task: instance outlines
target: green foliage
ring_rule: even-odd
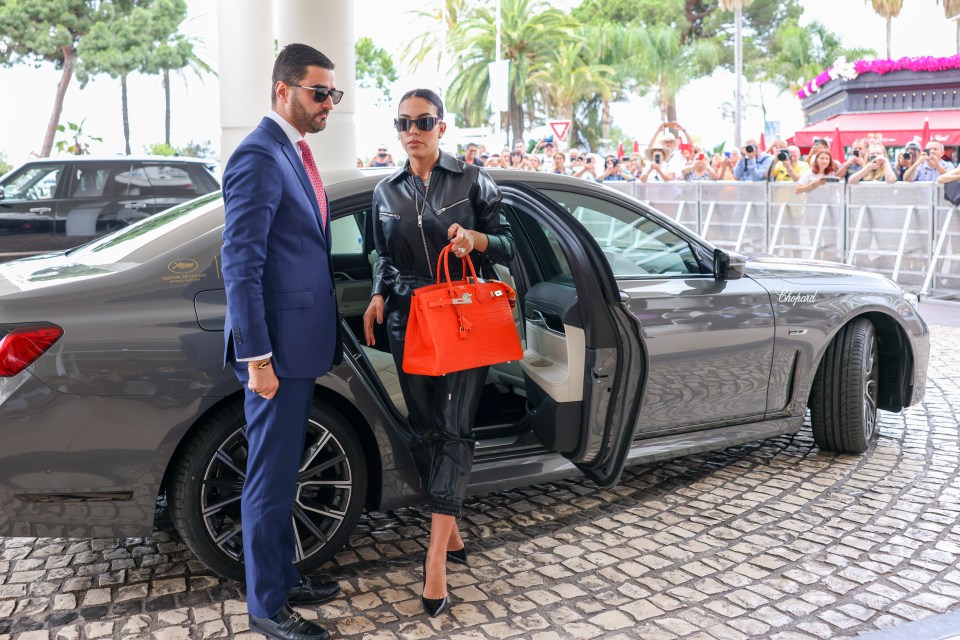
[[[370,37],[362,37],[355,43],[356,63],[356,78],[359,88],[378,89],[383,95],[378,101],[391,101],[389,85],[397,81],[398,75],[393,63],[392,56],[385,50],[376,46]]]
[[[150,155],[161,156],[175,156],[179,155],[178,150],[166,143],[153,143],[145,147],[146,152]]]
[[[74,155],[88,155],[91,142],[102,142],[102,137],[92,136],[83,132],[83,126],[86,120],[84,119],[79,123],[68,122],[66,125],[57,125],[57,131],[61,133],[67,133],[67,138],[56,141],[56,148],[58,152],[63,153],[65,152]]]
[[[0,149],[0,176],[4,175],[12,170],[13,166],[7,162],[6,152]]]
[[[531,77],[537,65],[552,58],[559,49],[573,44],[579,39],[575,22],[570,15],[551,7],[545,0],[501,0],[501,58],[510,60],[509,82],[510,96],[510,121],[514,139],[522,138],[523,110],[534,108],[538,88]],[[457,54],[447,97],[451,110],[463,115],[469,127],[485,120],[489,112],[486,99],[489,88],[488,64],[496,59],[496,19],[493,7],[486,5],[459,19],[449,38],[449,45]]]
[[[208,140],[201,143],[193,141],[182,147],[174,147],[165,143],[154,143],[144,147],[145,151],[150,155],[165,156],[174,156],[204,158],[209,158],[213,156],[212,142]]]
[[[53,63],[59,68],[65,63],[65,56],[72,54],[82,39],[96,23],[104,19],[104,9],[112,3],[95,0],[4,0],[0,5],[0,64],[9,65],[24,62],[39,66],[42,62]]]
[[[876,53],[870,49],[848,49],[842,46],[839,37],[823,25],[815,21],[802,27],[795,19],[782,24],[775,35],[771,49],[771,57],[763,68],[760,79],[769,81],[784,91],[795,91],[801,86],[801,82],[812,78],[831,65],[842,56],[851,62]]]

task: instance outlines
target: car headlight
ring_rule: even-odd
[[[919,296],[915,294],[911,293],[904,293],[902,297],[912,306],[914,310],[918,310],[919,300]]]

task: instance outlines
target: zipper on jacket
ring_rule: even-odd
[[[401,216],[398,214],[387,212],[382,211],[378,213],[380,217],[388,217],[396,220],[400,220]]]
[[[469,201],[469,198],[466,198],[454,203],[441,208],[435,212],[438,216],[447,210]]]
[[[434,280],[435,278],[432,268],[431,261],[423,228],[423,212],[426,206],[426,200],[425,193],[419,193],[419,189],[414,189],[422,199],[423,205],[417,206],[418,220],[418,225],[423,245],[425,256],[431,279]],[[417,178],[413,177],[411,179],[416,183]],[[416,205],[420,203],[416,201],[416,197],[415,196]]]

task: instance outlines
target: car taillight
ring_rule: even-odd
[[[63,328],[51,323],[27,323],[29,324],[0,325],[0,377],[11,377],[18,374],[35,361],[55,343],[63,334]]]

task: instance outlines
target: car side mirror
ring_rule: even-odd
[[[3,200],[5,197],[5,192],[4,187],[0,187],[0,200]]]
[[[730,251],[725,251],[717,247],[714,252],[713,269],[714,275],[717,280],[730,280],[739,279],[743,277],[745,270],[746,259],[744,255],[738,252]]]

